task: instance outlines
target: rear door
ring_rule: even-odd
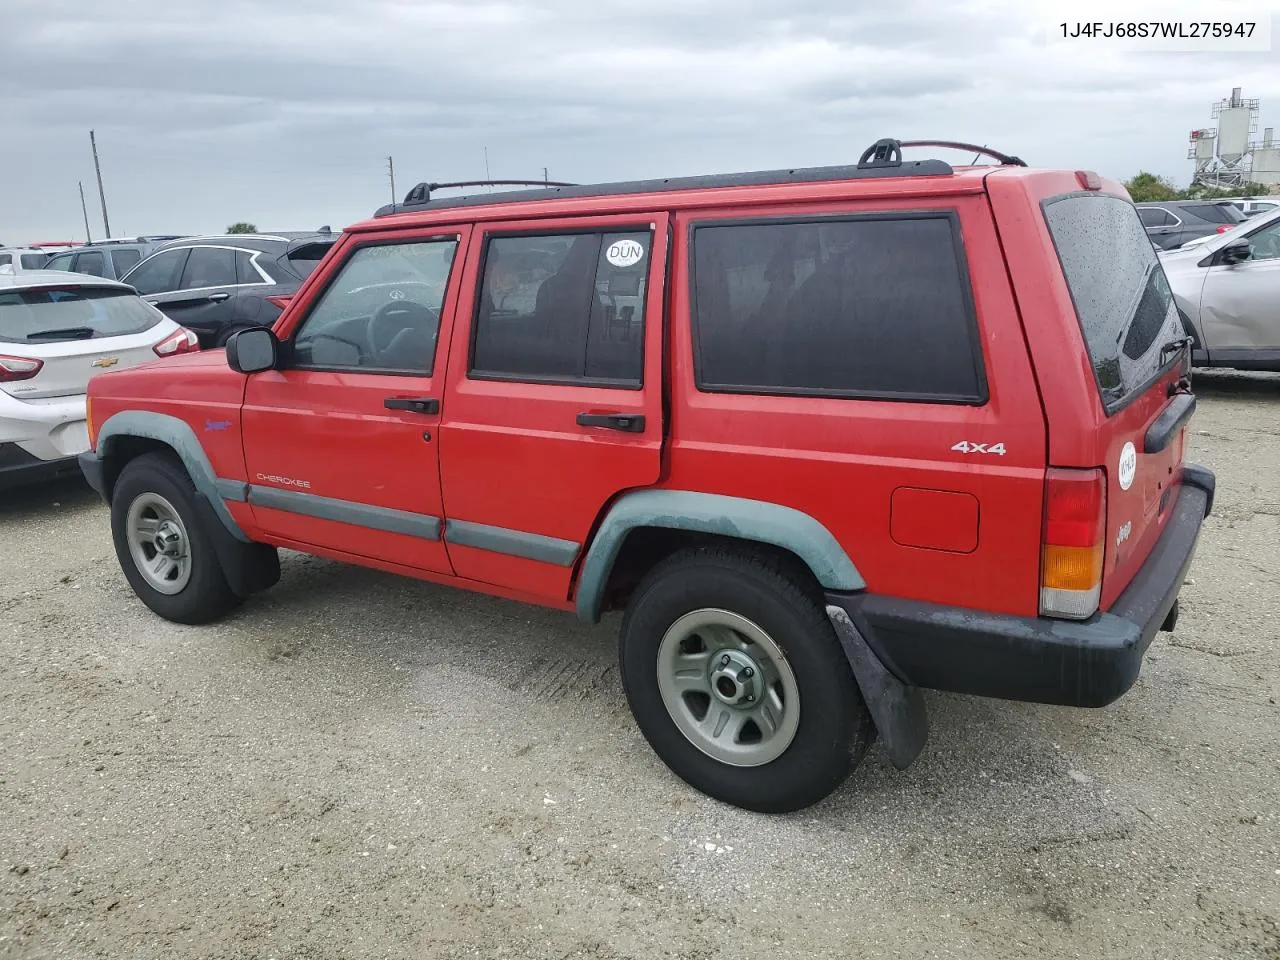
[[[234,296],[237,291],[236,250],[228,246],[201,245],[192,247],[173,288],[147,298],[175,321],[197,333],[204,347],[216,344],[218,332],[233,318],[235,307]]]
[[[570,218],[479,226],[467,262],[442,411],[441,468],[449,555],[458,576],[506,587],[531,598],[562,603],[568,598],[572,566],[604,506],[621,491],[653,484],[660,475],[662,440],[662,329],[668,236],[666,213],[598,218]]]
[[[1104,610],[1127,585],[1149,553],[1169,515],[1184,447],[1183,429],[1157,436],[1151,429],[1166,407],[1187,402],[1175,393],[1179,381],[1189,368],[1189,351],[1175,347],[1185,337],[1164,271],[1129,200],[1098,192],[1075,192],[1049,198],[1041,205],[1092,368],[1092,385],[1075,415],[1050,422],[1050,434],[1092,425],[1079,454],[1094,462],[1050,463],[1054,466],[1102,467],[1107,478],[1107,536],[1101,600]],[[1046,364],[1059,365],[1070,360],[1060,356],[1036,357],[1038,371]],[[1049,381],[1041,372],[1042,387]]]
[[[1162,207],[1139,207],[1138,211],[1142,222],[1151,241],[1162,249],[1167,249],[1177,246],[1181,238],[1181,225],[1179,220]]]

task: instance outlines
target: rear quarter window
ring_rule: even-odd
[[[1244,219],[1242,212],[1235,206],[1231,204],[1195,204],[1184,206],[1185,210],[1195,216],[1208,222],[1220,224],[1232,224],[1240,222]]]
[[[844,218],[697,224],[693,232],[695,366],[698,386],[702,391],[966,403],[985,402],[986,386],[976,323],[956,217],[947,212],[915,214],[881,214]]]
[[[1044,214],[1072,299],[1104,406],[1110,414],[1130,397],[1141,392],[1162,369],[1163,346],[1183,335],[1172,294],[1158,257],[1132,204],[1124,199],[1096,193],[1066,195],[1044,202]]]

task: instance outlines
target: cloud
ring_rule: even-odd
[[[96,129],[115,232],[209,231],[243,218],[278,229],[360,220],[389,198],[384,157],[395,155],[401,193],[416,180],[482,177],[486,147],[493,176],[551,176],[580,181],[848,162],[881,135],[988,142],[1045,166],[1089,167],[1123,178],[1144,167],[1185,182],[1187,131],[1211,124],[1208,105],[1237,86],[1263,100],[1264,122],[1280,127],[1280,61],[1276,54],[1140,53],[1044,44],[1045,21],[1038,6],[1004,0],[878,2],[874,0],[510,0],[459,2],[400,0],[135,0],[126,4],[87,4],[70,0],[5,0],[0,22],[0,81],[9,92],[0,108],[0,240],[21,242],[78,228],[77,181],[94,184],[86,131]]]

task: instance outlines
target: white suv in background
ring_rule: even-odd
[[[37,248],[21,247],[0,247],[0,276],[19,274],[42,269],[50,254],[46,251]]]
[[[78,474],[76,456],[88,448],[85,396],[89,379],[97,374],[200,349],[195,334],[173,322],[124,283],[52,270],[18,273],[0,272],[0,489],[61,474]]]

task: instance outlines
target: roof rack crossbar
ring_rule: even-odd
[[[414,186],[405,197],[405,203],[418,203],[430,201],[432,192],[440,189],[491,186],[530,186],[563,187],[574,186],[578,184],[544,179],[511,179],[509,180],[486,180],[447,182],[421,182]]]
[[[1027,167],[1026,163],[1018,157],[1005,154],[987,147],[961,142],[934,140],[919,140],[915,141],[898,141],[898,147],[938,147],[958,149],[990,157],[996,160],[1002,165],[1009,165]],[[877,145],[886,141],[880,141]]]

